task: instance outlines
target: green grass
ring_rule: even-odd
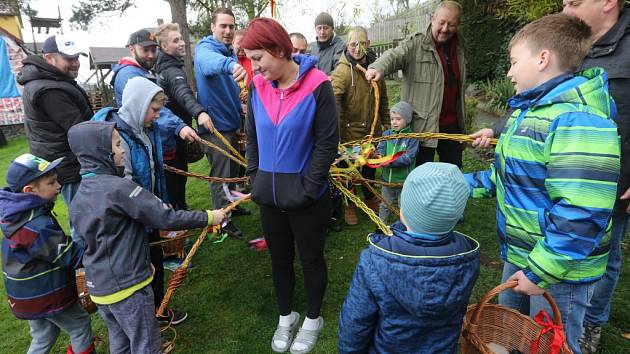
[[[183,285],[174,296],[173,307],[189,312],[189,319],[177,328],[176,353],[270,353],[269,342],[275,328],[277,315],[271,278],[270,260],[267,252],[255,252],[248,249],[244,241],[229,239],[219,245],[206,241],[194,258],[194,266]],[[326,325],[315,353],[336,353],[337,331],[337,319],[360,251],[366,247],[366,234],[375,228],[362,214],[360,225],[346,226],[342,232],[332,234],[327,238],[326,255],[329,274],[329,282],[323,310]],[[481,243],[482,269],[471,300],[476,301],[490,289],[499,283],[501,268],[495,234],[495,202],[491,200],[471,200],[466,210],[464,222],[457,229],[475,238]],[[614,298],[611,324],[604,330],[601,353],[630,353],[630,341],[620,337],[618,333],[630,331],[630,263],[626,262],[623,267],[620,283]],[[24,353],[30,341],[27,323],[12,317],[7,301],[0,301],[0,353]],[[207,183],[189,179],[187,199],[191,207],[199,209],[211,208]],[[26,139],[19,138],[10,141],[8,146],[0,148],[0,180],[4,182],[6,169],[12,158],[27,151]],[[236,224],[242,229],[247,240],[260,237],[261,233],[257,207],[251,203],[246,206],[253,211],[252,215],[236,219]],[[304,315],[305,299],[301,270],[298,264],[296,271],[295,309]],[[465,153],[466,171],[480,170],[489,163],[468,148]],[[106,341],[97,347],[101,353],[107,352],[107,332],[100,318],[96,315],[91,318],[94,332]],[[56,210],[61,223],[67,225],[67,211],[60,197]],[[65,353],[68,336],[62,335],[52,353]],[[204,173],[208,170],[207,162],[201,161],[191,166],[193,171]],[[628,241],[623,245],[627,255]],[[0,284],[0,294],[5,292]]]

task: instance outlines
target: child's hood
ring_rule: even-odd
[[[614,119],[616,115],[616,109],[614,101],[608,90],[608,78],[606,72],[600,68],[591,68],[574,74],[563,74],[540,85],[529,90],[523,92],[511,98],[508,102],[512,108],[525,109],[529,108],[534,109],[555,104],[566,103],[586,105],[602,113],[607,117]]]
[[[133,133],[138,136],[142,135],[144,127],[144,119],[154,96],[159,92],[163,91],[158,85],[143,77],[138,76],[128,80],[123,92],[122,99],[122,104],[118,112],[120,119],[126,123],[131,128]]]
[[[118,168],[114,165],[112,147],[112,134],[115,128],[115,124],[110,122],[94,121],[88,121],[77,124],[68,131],[68,139],[69,145],[72,151],[76,156],[81,166],[80,174],[84,175],[90,173],[97,174],[118,175]]]
[[[18,221],[23,213],[50,203],[49,201],[31,193],[15,193],[6,188],[0,190],[0,223],[5,224],[10,224]],[[10,235],[4,235],[8,237]]]

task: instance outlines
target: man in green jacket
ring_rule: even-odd
[[[457,34],[462,8],[456,1],[444,1],[438,5],[426,34],[416,33],[410,36],[397,47],[387,51],[369,67],[366,73],[366,80],[379,80],[384,76],[399,70],[403,71],[403,80],[401,90],[401,99],[410,103],[414,108],[414,116],[412,126],[413,132],[465,133],[465,107],[464,98],[465,64],[463,38]],[[418,165],[434,160],[436,149],[441,161],[462,167],[462,145],[456,142],[432,139],[424,139],[421,144],[416,159]]]

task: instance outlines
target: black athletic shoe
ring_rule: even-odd
[[[238,228],[230,221],[221,229],[224,231],[229,235],[227,236],[238,238],[242,236],[242,231]]]
[[[181,312],[170,309],[167,309],[166,315],[160,316],[156,316],[159,323],[162,324],[167,324],[170,322],[171,325],[177,325],[183,322],[187,319],[188,315],[186,312]]]

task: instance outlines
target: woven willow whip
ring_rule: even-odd
[[[187,275],[189,265],[194,255],[203,242],[209,231],[216,232],[220,229],[217,224],[210,229],[210,226],[205,227],[193,245],[182,263],[171,276],[168,282],[167,290],[161,303],[156,313],[159,317],[163,315],[172,297],[177,289],[181,286]],[[226,213],[232,210],[242,202],[250,199],[250,195],[247,196],[238,200],[233,202],[224,208],[222,210]]]

